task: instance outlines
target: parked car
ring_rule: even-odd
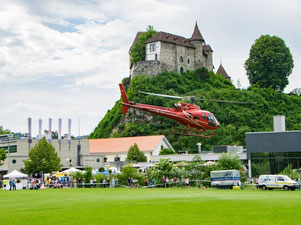
[[[263,190],[265,190],[270,189],[268,190],[275,189],[284,189],[285,191],[297,189],[298,185],[296,181],[290,179],[288,176],[284,175],[261,175],[259,178],[258,187],[262,189]]]

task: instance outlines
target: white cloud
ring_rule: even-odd
[[[291,50],[295,61],[295,67],[286,91],[301,86],[301,67],[300,63],[301,57],[300,34],[296,31],[300,25],[301,17],[300,13],[301,3],[296,0],[239,1],[235,0],[221,1],[173,0],[101,0],[97,1],[47,0],[43,1],[33,0],[16,0],[8,1],[0,0],[0,80],[0,102],[1,106],[0,115],[0,125],[12,130],[26,132],[26,118],[31,115],[35,121],[40,117],[81,118],[82,133],[89,134],[108,110],[119,97],[118,84],[128,73],[128,50],[137,31],[145,30],[148,25],[153,25],[156,30],[160,30],[188,37],[192,34],[195,21],[197,21],[203,36],[214,51],[214,63],[217,68],[221,59],[226,70],[235,83],[240,78],[243,87],[247,87],[248,83],[243,64],[255,39],[266,33],[283,38]]]

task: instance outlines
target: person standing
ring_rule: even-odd
[[[189,178],[187,177],[185,181],[185,185],[187,189],[189,186]]]
[[[13,184],[13,183],[11,179],[9,180],[10,192],[12,190]]]
[[[173,181],[174,187],[178,186],[177,185],[177,178],[175,177],[174,176]]]
[[[4,181],[3,179],[3,190],[6,190],[7,182],[6,178]]]
[[[164,188],[166,188],[166,179],[164,175],[162,178],[162,183]]]
[[[298,191],[300,191],[300,177],[297,178]]]
[[[149,186],[148,185],[148,179],[146,177],[144,183],[145,181],[145,187]]]
[[[12,182],[13,186],[13,190],[16,190],[16,180],[14,178]]]
[[[169,178],[167,176],[166,181],[166,186],[168,189],[169,185]]]

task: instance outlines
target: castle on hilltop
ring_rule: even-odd
[[[146,74],[152,77],[165,71],[172,71],[180,73],[186,72],[188,70],[194,70],[201,67],[205,67],[207,70],[212,71],[214,67],[213,64],[213,50],[205,41],[199,30],[197,23],[196,24],[191,38],[187,38],[180,36],[160,31],[154,36],[146,41],[146,56],[145,61],[139,61],[135,64],[130,62],[130,76],[133,77],[142,74]],[[135,39],[131,47],[130,51],[138,39],[142,32],[137,32]]]

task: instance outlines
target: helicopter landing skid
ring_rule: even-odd
[[[173,129],[172,133],[180,135],[189,136],[196,136],[200,137],[209,138],[215,135],[215,133],[210,132],[204,129],[205,130],[195,129],[187,128],[189,129],[183,129],[175,127],[174,126],[174,131]]]

